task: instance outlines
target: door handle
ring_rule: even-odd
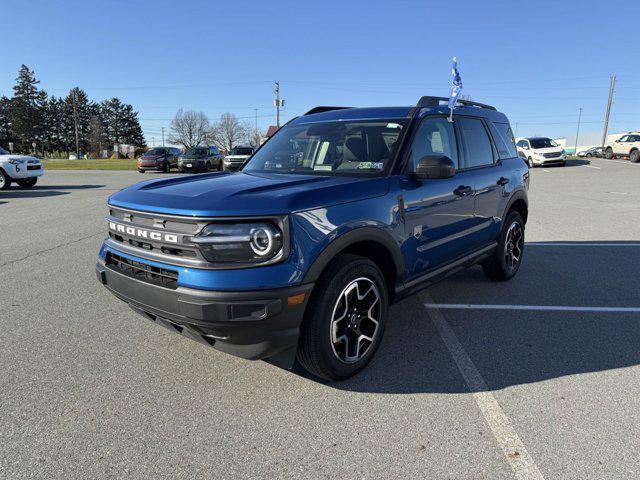
[[[509,179],[505,177],[499,177],[501,178],[497,181],[497,185],[502,186],[503,186],[509,183]]]
[[[453,191],[454,194],[461,197],[469,195],[472,193],[472,187],[468,186],[461,185]]]

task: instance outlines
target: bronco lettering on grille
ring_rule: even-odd
[[[115,222],[109,221],[109,229],[113,231],[125,234],[131,236],[169,243],[178,243],[178,236],[175,234],[170,234],[152,231],[136,227],[123,225]]]

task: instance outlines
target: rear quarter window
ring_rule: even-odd
[[[493,135],[500,159],[512,158],[517,156],[517,152],[515,143],[513,133],[508,123],[497,123],[489,122],[492,135]]]

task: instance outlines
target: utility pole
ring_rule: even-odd
[[[515,125],[515,129],[514,138],[517,138],[518,126],[518,122],[516,122]]]
[[[155,147],[155,138],[156,137],[152,136],[152,147]]]
[[[258,109],[256,108],[254,109],[255,113],[255,138],[258,144],[258,145],[255,146],[259,146],[260,141],[258,131]]]
[[[601,146],[604,148],[606,143],[607,137],[611,106],[613,102],[614,89],[615,89],[616,76],[614,74],[611,79],[609,94],[607,106],[603,133],[602,144]]]
[[[577,154],[578,136],[579,134],[581,118],[581,113],[583,109],[581,106],[579,109],[579,117],[577,127],[577,131],[576,135],[575,144],[574,155],[578,155]]]
[[[74,123],[75,133],[76,153],[76,157],[79,161],[80,158],[79,143],[78,120],[77,122],[76,96],[76,92],[77,91],[73,90],[72,100],[73,108]]]
[[[279,81],[275,81],[274,93],[276,94],[276,98],[274,101],[275,107],[276,105],[277,115],[277,127],[279,130],[280,126],[280,107],[282,107],[286,104],[284,100],[280,98],[280,86]]]
[[[161,127],[162,135],[162,145],[164,148],[165,144],[164,131],[164,127]]]

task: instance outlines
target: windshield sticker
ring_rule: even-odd
[[[359,169],[371,169],[382,170],[384,165],[382,162],[360,162],[358,166]]]

